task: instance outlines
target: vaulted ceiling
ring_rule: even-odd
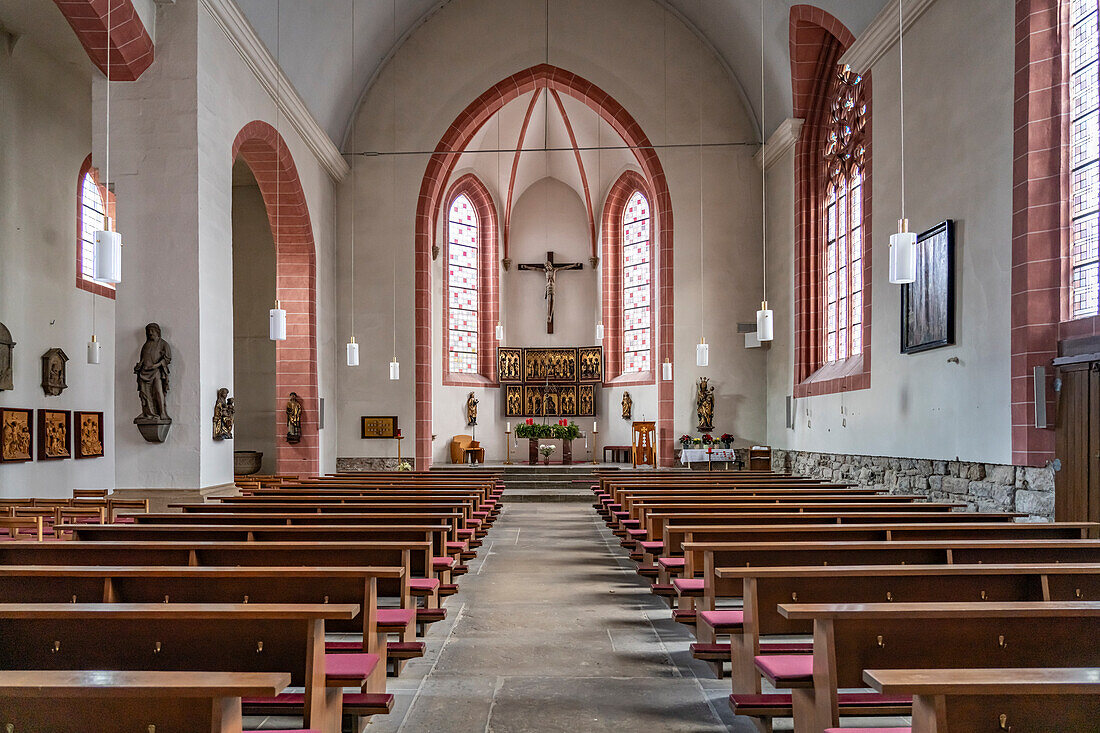
[[[445,4],[463,0],[237,0],[238,4],[293,83],[315,117],[336,143],[341,145],[357,102],[395,48]],[[746,95],[758,124],[760,117],[760,0],[635,0],[661,4],[675,14],[716,51]],[[764,56],[767,95],[766,126],[768,133],[792,113],[789,49],[789,12],[794,0],[765,0]],[[813,4],[837,17],[854,34],[858,37],[887,0],[815,0]],[[570,3],[548,0],[551,28],[555,13],[569,12]],[[355,28],[350,21],[354,2]]]

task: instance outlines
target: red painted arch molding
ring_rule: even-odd
[[[110,81],[134,81],[152,64],[154,57],[154,43],[131,0],[53,0],[72,28],[94,64],[106,75],[108,51],[110,55]],[[110,33],[108,38],[108,7],[110,11]]]

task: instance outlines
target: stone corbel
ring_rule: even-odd
[[[512,263],[512,259],[506,257],[501,260],[501,263],[505,271],[510,271]]]
[[[593,256],[589,258],[590,265],[593,270],[597,269],[599,265],[600,259],[598,256]]]

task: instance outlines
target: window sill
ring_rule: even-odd
[[[804,381],[794,386],[794,397],[804,397],[845,392],[870,388],[870,372],[864,368],[864,354],[841,361],[825,364]]]
[[[620,375],[604,382],[604,387],[641,386],[652,385],[656,383],[656,374],[652,371],[646,371]]]
[[[116,289],[112,287],[88,280],[78,274],[76,284],[78,288],[94,294],[114,300],[116,299]]]
[[[491,380],[480,374],[453,373],[445,372],[442,381],[442,386],[494,387],[499,385]]]
[[[1085,316],[1079,318],[1063,321],[1059,324],[1058,331],[1059,342],[1074,339],[1100,335],[1100,316]]]

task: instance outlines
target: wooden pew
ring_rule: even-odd
[[[344,687],[360,687],[363,675],[376,660],[367,655],[325,655],[325,619],[351,619],[360,613],[358,606],[342,604],[276,605],[261,604],[0,604],[0,670],[94,670],[240,672],[289,672],[292,685],[306,688],[300,699],[306,726],[327,733],[340,733]],[[393,704],[391,696],[377,700],[382,707]]]
[[[165,671],[82,671],[48,670],[44,671],[0,671],[0,723],[9,731],[48,731],[52,733],[133,733],[137,731],[187,731],[193,733],[242,733],[241,697],[275,697],[290,684],[290,674],[277,672],[266,673]]]
[[[969,733],[973,731],[1084,731],[1095,727],[1100,719],[1100,667],[1079,668],[945,669],[903,669],[869,670],[864,672],[864,681],[881,694],[913,696],[913,718],[912,733]],[[830,728],[826,733],[860,733],[858,728]]]
[[[838,688],[860,687],[865,669],[927,669],[1095,666],[1100,656],[1100,602],[990,602],[962,603],[782,604],[778,609],[786,618],[813,622],[813,656],[757,657],[756,665],[777,688],[791,688],[795,733],[816,733],[839,725]]]

